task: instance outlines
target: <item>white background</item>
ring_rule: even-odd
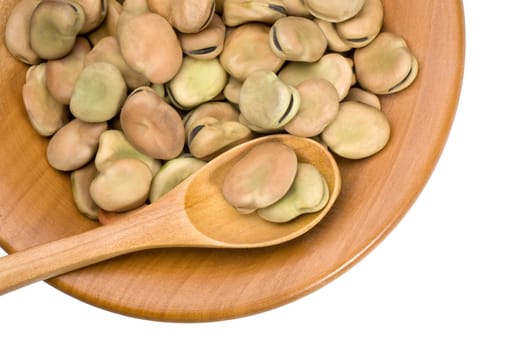
[[[525,349],[525,258],[524,187],[525,121],[524,104],[525,60],[523,45],[523,11],[517,0],[494,1],[482,0],[464,0],[467,34],[467,57],[462,96],[448,144],[430,181],[414,206],[386,240],[359,264],[322,289],[283,307],[257,315],[225,322],[198,324],[172,324],[143,321],[107,312],[78,301],[42,283],[0,297],[0,349],[162,349],[166,348],[201,349],[212,347],[218,349],[405,349]]]

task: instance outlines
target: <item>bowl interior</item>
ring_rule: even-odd
[[[410,88],[400,93],[382,98],[384,109],[392,124],[392,139],[386,149],[370,159],[355,161],[338,159],[342,175],[342,192],[334,208],[324,221],[303,237],[277,247],[249,250],[167,249],[147,251],[122,257],[61,276],[49,281],[54,286],[75,297],[102,308],[136,317],[167,321],[206,321],[233,318],[266,310],[294,300],[324,285],[358,261],[388,234],[410,207],[428,179],[445,144],[453,119],[459,96],[464,62],[464,33],[462,4],[460,0],[383,0],[385,11],[385,29],[402,35],[417,56],[421,66],[418,78]],[[45,155],[47,141],[33,131],[26,117],[21,95],[26,67],[10,57],[2,40],[7,17],[16,0],[4,0],[0,6],[0,74],[2,87],[0,97],[0,246],[10,253],[93,228],[97,225],[79,214],[72,201],[68,175],[57,172],[48,166]]]

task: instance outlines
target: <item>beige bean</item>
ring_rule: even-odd
[[[35,52],[31,47],[30,42],[30,32],[31,18],[34,10],[41,0],[21,0],[14,7],[6,21],[5,34],[5,43],[6,47],[12,56],[24,63],[30,65],[35,65],[41,62],[41,58]]]
[[[239,122],[251,130],[255,133],[264,135],[271,134],[279,133],[284,131],[284,127],[280,127],[275,129],[268,129],[262,128],[253,124],[246,119],[241,113],[239,116]]]
[[[214,15],[211,22],[207,28],[197,33],[189,34],[180,33],[179,37],[182,49],[185,54],[198,59],[212,59],[220,55],[224,46],[226,28],[222,20],[218,15]]]
[[[201,104],[212,100],[221,93],[228,80],[228,76],[217,58],[209,60],[199,60],[189,56],[186,56],[178,73],[167,85],[168,94],[173,104],[178,107],[184,109],[191,109]]]
[[[196,33],[201,31],[209,25],[215,12],[215,0],[201,0],[197,1],[191,0],[179,0],[175,1],[157,0],[148,0],[148,5],[152,12],[157,13],[162,16],[174,27],[179,31],[183,33]]]
[[[80,37],[78,37],[75,45],[69,54],[60,59],[48,61],[46,67],[47,86],[50,93],[60,104],[69,105],[75,84],[80,74],[84,67],[84,59],[91,49],[91,47],[87,39]]]
[[[381,32],[374,41],[367,46],[362,48],[356,49],[354,56],[356,73],[359,84],[365,89],[376,94],[389,94],[401,91],[411,85],[417,76],[419,67],[417,59],[408,47],[404,39],[398,35],[387,32]]]
[[[272,72],[268,71],[259,71],[250,75],[244,82],[241,88],[239,108],[243,116],[250,123],[260,128],[270,130],[279,128],[285,125],[291,121],[297,113],[301,104],[301,98],[299,92],[292,86],[285,83]]]
[[[381,0],[366,0],[360,12],[355,16],[346,21],[336,24],[336,30],[343,39],[347,41],[352,48],[358,48],[366,46],[374,40],[381,30],[383,23],[383,6]]]
[[[125,100],[127,92],[127,87],[124,79],[118,68],[111,64],[103,62],[99,62],[88,65],[84,68],[79,75],[74,87],[70,102],[70,109],[73,115],[79,119],[88,122],[100,122],[107,121],[114,117],[120,110]]]
[[[209,160],[213,158],[227,150],[252,138],[251,130],[239,122],[233,121],[218,120],[214,118],[209,118],[201,121],[190,130],[190,134],[188,138],[188,146],[191,154],[197,158],[205,160]]]
[[[311,17],[311,15],[308,9],[304,3],[304,0],[282,0],[283,4],[286,9],[286,14],[292,16]]]
[[[223,51],[220,57],[220,62],[226,71],[237,80],[244,81],[250,74],[259,70],[267,70],[277,72],[283,65],[285,61],[281,58],[274,54],[270,46],[269,39],[270,27],[264,24],[250,23],[238,27],[232,30],[226,37]]]
[[[116,37],[112,36],[108,36],[100,40],[85,57],[84,64],[87,66],[99,62],[110,63],[119,69],[126,83],[128,89],[132,90],[144,85],[148,85],[149,81],[143,74],[139,73],[133,69],[131,67],[125,60],[121,53],[120,46]]]
[[[48,162],[53,168],[63,171],[70,171],[78,169],[82,167],[92,160],[97,151],[100,137],[102,133],[106,131],[108,127],[107,123],[88,123],[77,119],[73,119],[54,134],[50,140],[47,147],[47,158]]]
[[[337,31],[336,26],[334,23],[315,18],[314,21],[319,27],[327,39],[328,47],[331,51],[335,52],[342,53],[349,51],[352,49],[351,43],[343,39]]]
[[[95,177],[90,186],[90,194],[96,204],[104,210],[114,212],[121,212],[137,208],[143,205],[147,200],[152,179],[152,174],[148,167],[142,162],[136,159],[121,159],[113,161],[108,167],[104,169]]]
[[[332,151],[342,157],[350,159],[360,159],[365,158],[377,153],[385,147],[390,137],[390,127],[389,122],[385,114],[375,108],[368,105],[357,102],[350,101],[341,103],[337,118],[322,132],[322,139]]]
[[[340,101],[346,97],[351,86],[355,84],[356,80],[353,70],[353,60],[337,53],[330,53],[325,55],[318,61],[314,63],[292,62],[285,66],[279,73],[279,78],[288,84],[295,86],[306,80],[314,78],[322,78],[327,80],[332,83],[338,92]]]
[[[157,159],[168,160],[177,157],[183,150],[185,138],[182,120],[178,112],[161,98],[154,90],[148,87],[142,87],[133,91],[126,100],[120,114],[120,123],[127,140],[139,151],[153,158]]]
[[[275,22],[271,29],[269,38],[270,46],[275,55],[285,60],[303,62],[314,62],[319,60],[325,52],[327,47],[327,41],[322,31],[316,23],[306,18],[300,17],[288,16],[280,19]]]
[[[383,109],[382,108],[381,102],[378,96],[372,93],[357,87],[352,87],[349,92],[349,93],[345,99],[345,101],[351,101],[360,102],[371,106],[379,110]]]
[[[301,97],[301,105],[295,117],[287,124],[284,127],[287,132],[294,135],[304,137],[313,137],[319,135],[335,118],[338,112],[339,106],[339,97],[336,89],[331,83],[324,79],[310,79],[301,83],[296,87]]]
[[[234,27],[249,22],[261,22],[270,24],[274,23],[277,19],[284,17],[287,15],[283,1],[279,0],[256,0],[252,1],[240,0],[224,0],[223,9],[223,15],[224,21],[227,26]]]
[[[186,137],[188,138],[191,132],[189,131],[192,129],[199,123],[203,120],[211,118],[218,120],[229,121],[238,121],[239,115],[239,111],[231,104],[227,102],[207,102],[197,107],[189,112],[184,118],[184,124],[186,132]]]
[[[122,7],[121,3],[116,0],[104,0],[107,1],[107,13],[105,18],[101,25],[96,29],[91,32],[87,35],[92,45],[94,46],[102,39],[109,36],[117,37],[117,32],[118,22],[122,11]]]
[[[119,130],[107,130],[100,135],[99,142],[99,147],[95,159],[95,165],[98,171],[102,171],[111,165],[115,160],[124,159],[136,159],[141,161],[147,165],[153,175],[157,173],[161,166],[160,161],[152,158],[140,152],[132,146],[126,138],[123,132]]]
[[[108,8],[107,5],[107,0],[75,0],[82,8],[85,15],[85,21],[83,26],[80,31],[80,34],[84,34],[92,31],[102,24],[106,16]]]
[[[365,0],[333,0],[329,1],[323,0],[304,0],[305,5],[313,16],[323,20],[335,23],[341,22],[353,17],[359,13],[364,4]]]
[[[22,94],[24,106],[29,120],[32,126],[37,133],[42,136],[51,136],[64,125],[68,122],[68,114],[67,107],[61,104],[52,97],[47,87],[46,70],[46,63],[42,63],[31,67],[27,70],[26,77],[26,81],[23,87]]]
[[[231,76],[229,76],[229,79],[223,91],[225,98],[230,102],[238,105],[240,101],[240,91],[242,86],[242,82],[239,81]]]
[[[142,13],[136,14],[130,10],[126,11],[126,6],[119,20],[118,29],[118,39],[120,46],[122,55],[131,68],[139,73],[143,74],[150,82],[161,84],[170,81],[175,75],[181,67],[183,53],[177,36],[172,26],[161,16],[155,13]]]
[[[271,206],[257,210],[257,214],[264,219],[271,222],[280,223],[286,223],[304,214],[317,212],[323,209],[329,201],[329,189],[326,181],[323,176],[315,166],[305,163],[299,163],[296,176],[290,189],[285,196]]]
[[[30,32],[30,44],[33,50],[43,59],[57,59],[66,55],[71,51],[75,44],[76,38],[85,22],[85,16],[82,8],[76,1],[42,0],[35,8],[31,17]]]
[[[178,185],[206,164],[206,162],[186,154],[181,156],[165,163],[153,179],[151,186],[149,197],[150,202],[153,203]]]
[[[286,194],[292,185],[297,171],[297,157],[294,151],[287,146],[279,142],[267,142],[255,146],[229,170],[224,180],[222,190],[225,200],[229,203],[241,213],[246,214],[251,213],[258,209],[270,206],[279,200]]]
[[[89,163],[89,164],[71,173],[70,177],[73,199],[78,210],[87,217],[93,220],[97,220],[98,216],[99,208],[93,200],[90,193],[90,186],[93,179],[97,176],[98,172],[93,163]]]
[[[199,159],[208,160],[213,158],[234,146],[251,139],[253,136],[250,130],[239,121],[239,112],[232,104],[225,102],[211,102],[199,106],[188,114],[184,120],[186,131],[186,136],[187,144],[191,154]]]

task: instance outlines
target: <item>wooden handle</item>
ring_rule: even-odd
[[[234,247],[235,245],[217,241],[204,235],[196,229],[187,217],[183,204],[181,192],[169,194],[155,204],[151,205],[130,217],[115,222],[110,225],[99,227],[93,230],[41,245],[0,258],[0,295],[37,281],[44,280],[121,255],[141,250],[154,248],[183,246],[190,247]],[[180,188],[185,190],[187,185]]]
[[[113,228],[109,226],[103,226],[94,230],[38,246],[0,258],[0,295],[37,281],[43,280],[120,255],[139,249],[138,245],[133,243],[132,239],[137,239],[130,235],[116,234]]]

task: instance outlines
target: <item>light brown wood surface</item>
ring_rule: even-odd
[[[339,167],[330,152],[322,144],[309,139],[287,135],[272,135],[259,138],[242,144],[220,155],[160,199],[123,219],[107,225],[40,245],[0,258],[0,295],[40,280],[47,279],[118,256],[142,250],[172,247],[232,248],[258,248],[279,244],[291,240],[312,229],[330,210],[338,198],[341,185]],[[222,186],[227,173],[245,154],[256,146],[268,142],[278,142],[286,145],[295,151],[298,161],[311,164],[317,168],[326,180],[329,194],[329,200],[323,209],[317,212],[308,214],[286,223],[276,224],[264,220],[255,213],[247,215],[241,214],[224,199],[222,193]]]
[[[383,107],[392,124],[392,138],[386,149],[370,159],[359,161],[338,160],[342,176],[342,187],[339,199],[327,217],[311,231],[297,239],[279,246],[249,250],[166,248],[134,253],[64,275],[48,281],[55,287],[86,302],[108,310],[136,317],[166,321],[206,321],[233,318],[264,311],[292,301],[326,284],[360,260],[391,231],[411,206],[429,178],[445,144],[453,120],[459,97],[463,71],[465,42],[462,2],[458,0],[383,0],[385,11],[385,29],[403,35],[421,63],[419,77],[409,89],[399,94],[382,98]],[[52,170],[45,161],[46,140],[37,136],[26,120],[21,95],[25,67],[9,56],[2,41],[0,45],[1,94],[0,100],[0,244],[8,253],[17,251],[94,228],[96,224],[82,217],[76,210],[71,198],[68,176]],[[0,33],[4,32],[6,17],[16,0],[5,0],[0,6]]]

